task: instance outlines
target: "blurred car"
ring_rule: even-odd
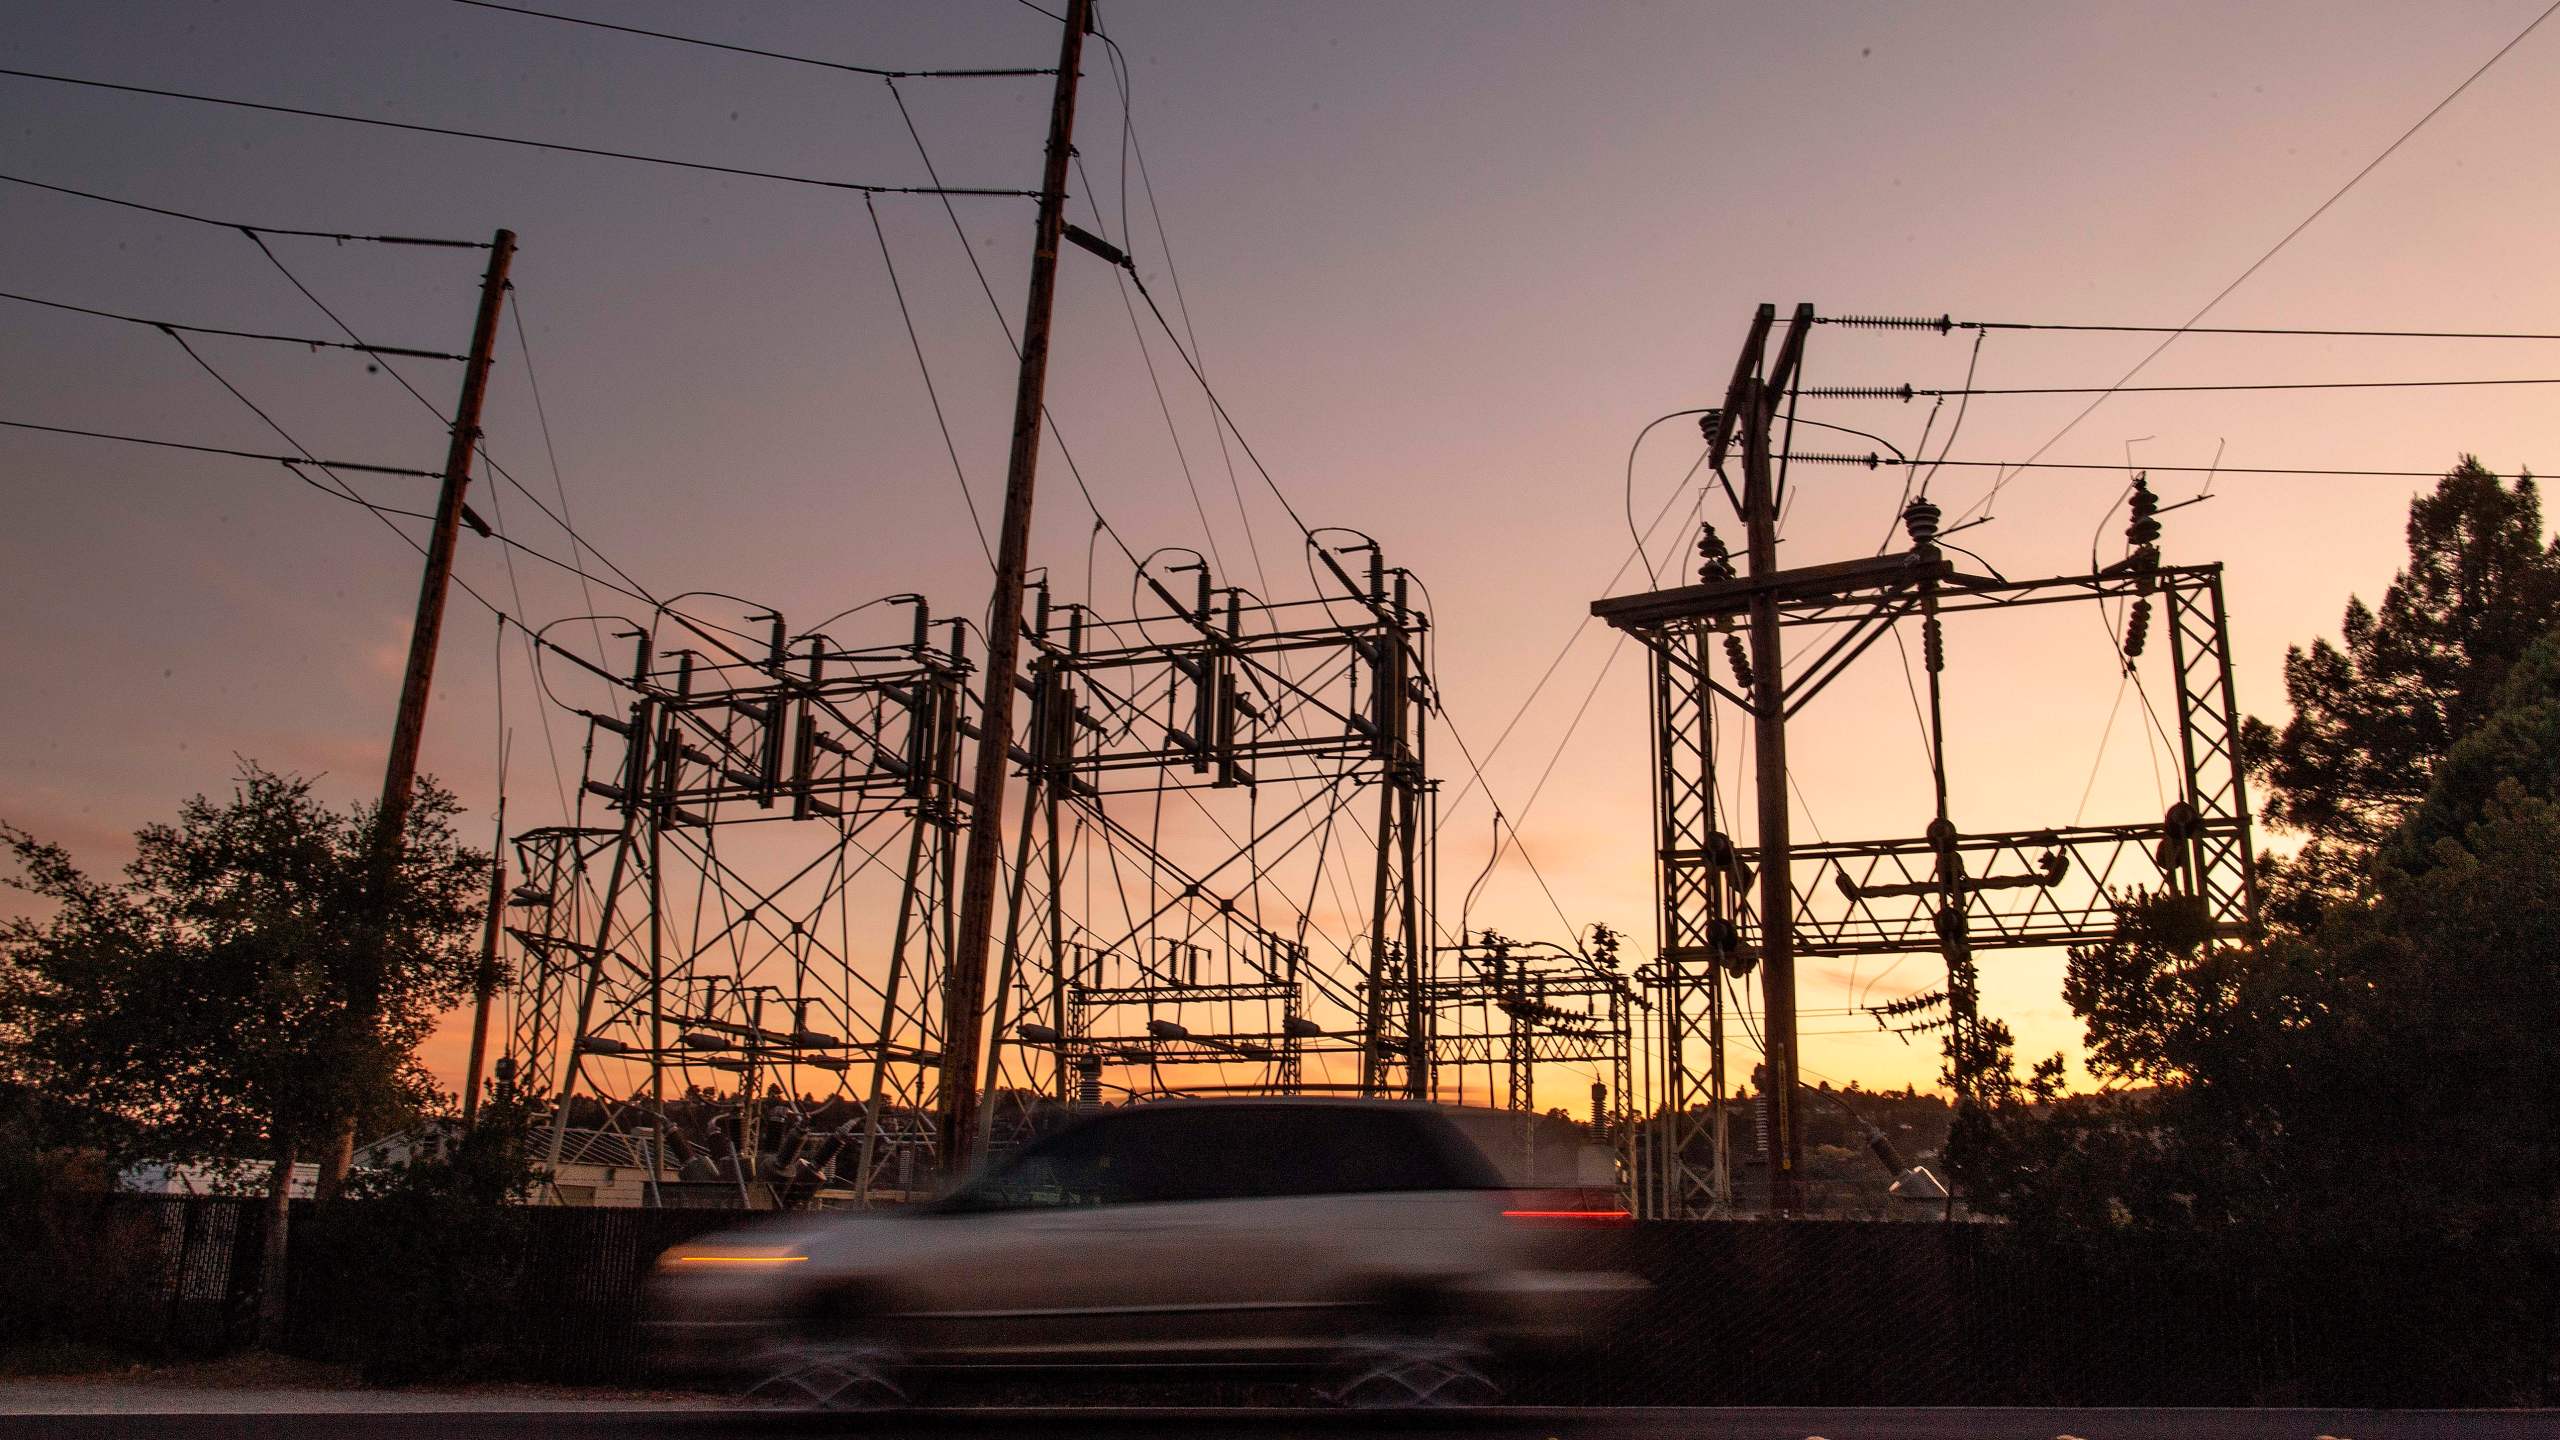
[[[1587,1339],[1642,1283],[1595,1260],[1591,1231],[1627,1220],[1605,1188],[1520,1189],[1467,1133],[1506,1134],[1500,1124],[1420,1103],[1285,1098],[1157,1102],[1105,1113],[1038,1140],[933,1204],[895,1212],[807,1214],[688,1241],[663,1255],[653,1276],[651,1325],[662,1359],[678,1371],[727,1373],[764,1401],[844,1408],[904,1403],[911,1371],[953,1366],[1288,1366],[1317,1370],[1322,1394],[1359,1407],[1483,1403],[1498,1396],[1500,1366],[1525,1352],[1552,1351]]]

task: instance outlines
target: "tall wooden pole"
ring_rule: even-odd
[[[963,1172],[974,1149],[981,1102],[977,1074],[1002,840],[1001,808],[1013,735],[1012,714],[1051,321],[1082,40],[1091,23],[1092,0],[1067,0],[1035,233],[994,592],[987,620],[987,649],[956,948],[946,976],[942,1057],[939,1081],[938,1154],[947,1178]]]
[[[481,292],[464,378],[450,437],[438,506],[428,546],[410,649],[381,796],[376,840],[378,864],[396,863],[413,794],[420,747],[467,486],[482,431],[480,423],[495,340],[517,237],[503,228],[495,234]]]
[[[1760,864],[1760,920],[1765,1060],[1770,1107],[1769,1170],[1771,1210],[1783,1214],[1801,1210],[1802,1136],[1797,1113],[1799,1067],[1793,944],[1789,793],[1785,748],[1785,695],[1778,605],[1774,592],[1764,588],[1754,594],[1748,614],[1754,679],[1752,687]],[[1789,388],[1813,314],[1810,305],[1797,306],[1776,359],[1763,377],[1741,382],[1745,480],[1743,508],[1748,534],[1748,576],[1757,582],[1776,572],[1778,498],[1772,475],[1771,430],[1779,404]]]
[[[386,899],[401,856],[456,547],[473,457],[481,437],[480,419],[516,235],[500,228],[493,238],[448,448],[437,510],[428,542],[411,643],[372,840],[371,891],[376,906]],[[347,981],[350,1023],[369,1031],[379,1013],[388,938],[380,913],[370,917],[365,947]],[[321,1199],[333,1198],[342,1188],[353,1150],[355,1116],[342,1116],[336,1141],[322,1152],[318,1190]]]
[[[461,1125],[467,1130],[475,1126],[485,1063],[493,997],[501,979],[497,958],[497,943],[502,921],[505,896],[506,866],[503,856],[504,837],[504,796],[502,791],[497,809],[486,915],[479,968],[475,974],[473,1024],[462,1101]]]

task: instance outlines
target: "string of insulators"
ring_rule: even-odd
[[[2159,506],[2158,496],[2148,487],[2147,472],[2136,474],[2132,482],[2129,503],[2130,517],[2127,530],[2127,543],[2138,552],[2143,548],[2155,546],[2162,533],[2162,527],[2156,516]]]
[[[1791,452],[1786,457],[1791,463],[1822,464],[1862,467],[1873,470],[1889,465],[1900,467],[1914,465],[1906,456],[1887,461],[1879,452],[1871,451],[1863,455]]]
[[[1872,1014],[1889,1017],[1899,1018],[1923,1012],[1945,1002],[1947,998],[1943,990],[1921,993],[1879,1005],[1865,1007]]]
[[[1701,583],[1713,583],[1730,581],[1737,577],[1728,547],[1712,524],[1701,524],[1701,534],[1696,546],[1700,556],[1699,577]]]
[[[1744,645],[1739,635],[1729,632],[1723,638],[1725,652],[1739,688],[1748,694],[1755,686],[1754,673]]]
[[[1950,314],[1937,317],[1917,317],[1862,315],[1844,315],[1831,317],[1817,317],[1819,322],[1853,328],[1898,329],[1914,329],[1933,330],[1943,335],[1957,327]]]
[[[2132,482],[2126,536],[2137,581],[2137,596],[2129,610],[2123,654],[2128,674],[2145,649],[2152,610],[2151,593],[2159,563],[2158,541],[2164,530],[2156,517],[2160,501],[2148,485],[2147,473],[2137,473]]]
[[[1917,393],[1908,382],[1896,387],[1805,387],[1798,392],[1801,398],[1836,400],[1898,400],[1908,403]]]
[[[1904,509],[1902,518],[1916,554],[1934,555],[1942,514],[1941,509],[1922,495],[1914,499]],[[1933,605],[1923,619],[1922,632],[1925,669],[1932,674],[1942,673],[1945,667],[1943,627]]]

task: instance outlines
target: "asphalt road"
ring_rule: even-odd
[[[1259,1410],[1126,1411],[978,1410],[891,1416],[807,1416],[728,1412],[311,1413],[290,1415],[133,1413],[0,1416],[0,1437],[88,1440],[145,1435],[161,1440],[454,1440],[525,1436],[557,1440],[657,1437],[670,1440],[762,1440],[766,1437],[857,1435],[883,1440],[1312,1440],[1367,1436],[1412,1440],[1928,1440],[2219,1440],[2503,1440],[2560,1436],[2560,1412],[2133,1409],[1737,1409],[1522,1410],[1418,1416]]]

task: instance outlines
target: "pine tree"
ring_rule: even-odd
[[[2560,546],[2546,540],[2537,487],[2529,474],[2509,485],[2468,455],[2430,493],[2412,502],[2407,527],[2408,562],[2375,608],[2351,598],[2338,645],[2323,639],[2288,651],[2284,679],[2292,716],[2280,731],[2253,717],[2243,744],[2266,791],[2263,814],[2274,826],[2306,837],[2298,856],[2274,867],[2275,923],[2300,932],[2314,925],[2322,907],[2353,893],[2374,850],[2426,795],[2448,750],[2484,720],[2508,670],[2534,641],[2560,624]]]

